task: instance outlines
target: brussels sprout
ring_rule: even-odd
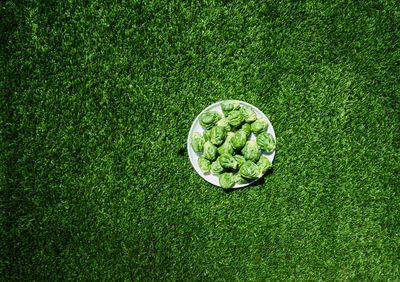
[[[226,154],[222,154],[222,155],[218,157],[219,162],[223,168],[230,169],[236,169],[238,164],[234,157],[232,155]]]
[[[275,148],[275,141],[273,137],[270,133],[264,132],[263,132],[259,134],[256,139],[257,144],[259,145],[261,149],[267,152],[272,152]]]
[[[261,170],[261,172],[263,173],[265,172],[271,168],[272,168],[272,165],[268,158],[264,156],[261,156],[258,162],[257,161],[257,165]]]
[[[238,171],[235,175],[234,173],[234,179],[235,183],[240,184],[246,183],[247,182],[246,179],[245,179],[241,176],[239,172]]]
[[[218,126],[220,126],[224,127],[227,132],[229,132],[231,129],[231,125],[230,127],[229,121],[227,117],[225,117],[221,119],[215,124]]]
[[[261,177],[262,175],[260,168],[253,162],[251,161],[247,161],[240,167],[239,172],[241,176],[247,179],[255,179]]]
[[[259,133],[267,129],[268,127],[268,122],[264,117],[263,119],[259,119],[255,121],[251,124],[251,128],[253,132],[258,133]]]
[[[217,175],[223,172],[224,170],[224,169],[221,165],[219,159],[219,158],[211,164],[210,170],[212,174]]]
[[[203,151],[203,148],[205,141],[201,134],[197,132],[195,132],[191,135],[191,139],[190,143],[193,150],[197,153]]]
[[[224,153],[232,155],[234,155],[234,150],[232,145],[231,140],[234,135],[234,133],[232,132],[228,132],[228,134],[224,142],[217,150],[220,155],[224,154]]]
[[[214,126],[211,130],[210,134],[211,138],[211,142],[215,145],[221,145],[224,141],[227,135],[227,132],[226,132],[224,127],[220,126]]]
[[[231,141],[233,148],[236,150],[242,149],[245,145],[247,140],[247,138],[246,134],[244,130],[240,130],[236,132],[232,138]]]
[[[250,124],[246,123],[241,127],[241,131],[242,129],[246,134],[247,137],[249,137],[251,133],[251,128]]]
[[[221,186],[223,189],[227,189],[232,188],[235,184],[235,179],[233,173],[230,173],[227,172],[220,174],[219,178],[219,182]]]
[[[261,151],[255,140],[251,140],[247,141],[245,146],[241,151],[246,160],[249,160],[253,162],[257,162],[259,159],[261,155]]]
[[[215,111],[206,111],[200,116],[199,121],[200,125],[208,129],[212,128],[217,122],[221,118],[221,114]]]
[[[238,127],[244,122],[244,118],[240,112],[239,110],[234,110],[230,112],[228,116],[229,122],[230,125],[234,127]]]
[[[235,155],[234,157],[237,162],[239,167],[247,160],[241,155]]]
[[[240,105],[238,101],[234,100],[226,100],[221,103],[221,108],[225,116],[229,115],[229,114],[231,111],[239,109]]]
[[[209,141],[207,141],[204,145],[204,157],[209,160],[212,161],[216,159],[217,153],[217,148]]]
[[[257,116],[253,109],[249,106],[245,105],[240,108],[240,112],[244,118],[246,123],[247,122],[250,123],[256,120],[257,118]]]
[[[203,133],[203,137],[205,142],[210,141],[211,141],[211,129],[207,130],[206,129]]]
[[[211,165],[210,161],[203,156],[200,156],[198,159],[198,164],[201,170],[205,173],[209,172],[210,170]]]

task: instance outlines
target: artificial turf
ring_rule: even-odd
[[[1,198],[0,280],[120,280],[125,279],[158,280],[397,280],[400,276],[400,194],[399,190],[400,100],[400,12],[397,1],[196,1],[71,1],[4,1],[0,4],[1,46],[0,194]],[[204,181],[191,166],[186,150],[187,135],[193,119],[207,106],[223,99],[238,99],[253,104],[264,112],[273,124],[277,138],[277,151],[273,171],[255,185],[228,193]]]

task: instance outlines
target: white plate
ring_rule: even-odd
[[[197,116],[192,125],[189,132],[187,142],[187,147],[189,158],[194,168],[199,175],[204,179],[210,183],[216,186],[220,187],[218,176],[210,173],[206,174],[202,172],[198,165],[197,161],[199,156],[203,155],[203,152],[197,153],[194,152],[190,145],[190,138],[193,132],[198,132],[203,135],[204,129],[199,122],[199,117],[205,112],[211,110],[219,112],[223,115],[222,110],[220,105],[224,101],[220,101],[211,105],[205,109]],[[256,107],[252,105],[242,101],[237,101],[242,105],[246,105],[252,107],[257,115],[257,119],[262,118],[266,118],[269,125],[266,132],[271,133],[276,143],[276,138],[275,133],[273,127],[271,123],[264,113]],[[275,156],[275,150],[269,154],[263,153],[263,155],[267,157],[272,164]],[[247,186],[259,179],[256,179],[249,182],[242,184],[235,184],[234,188],[239,188]],[[252,133],[249,139],[255,140],[256,136]]]

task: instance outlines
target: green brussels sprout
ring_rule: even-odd
[[[224,142],[217,150],[220,155],[224,154],[224,153],[232,155],[234,155],[234,150],[232,145],[231,140],[234,135],[234,133],[232,132],[228,132],[228,134]]]
[[[247,136],[245,131],[244,130],[240,130],[236,132],[232,138],[231,141],[233,148],[233,149],[237,150],[242,149],[245,145],[247,140]]]
[[[242,177],[238,171],[235,175],[234,173],[234,177],[233,175],[235,183],[240,184],[246,183],[248,181]]]
[[[211,130],[210,134],[211,138],[211,142],[215,145],[221,145],[224,141],[227,135],[227,132],[226,132],[224,127],[220,126],[214,126]]]
[[[203,156],[200,156],[198,159],[198,164],[201,170],[205,173],[209,172],[211,167],[211,165],[210,161]]]
[[[204,157],[209,160],[212,161],[216,159],[217,155],[217,148],[209,141],[207,141],[204,145]]]
[[[250,106],[245,105],[240,108],[240,112],[244,118],[246,123],[247,122],[250,123],[255,121],[257,119],[257,115],[254,111]]]
[[[251,125],[252,132],[259,133],[267,129],[268,127],[268,121],[264,118],[254,121]]]
[[[218,157],[219,162],[223,168],[230,169],[236,169],[238,164],[234,157],[231,155],[227,154],[223,154]]]
[[[221,165],[218,157],[217,160],[212,163],[210,169],[211,173],[215,175],[217,175],[223,172],[224,170],[224,169]]]
[[[240,105],[238,101],[234,100],[226,100],[221,103],[221,108],[225,116],[229,115],[229,114],[231,111],[239,109]]]
[[[203,133],[203,137],[205,142],[210,141],[211,141],[211,129],[207,130],[206,129]]]
[[[251,132],[251,128],[250,124],[246,123],[241,127],[241,131],[242,129],[246,134],[247,138],[250,136]]]
[[[241,155],[235,155],[234,157],[237,162],[239,167],[247,160]]]
[[[260,168],[253,162],[251,161],[247,161],[240,167],[239,171],[240,175],[244,178],[249,179],[255,179],[261,177],[262,175]]]
[[[263,132],[259,134],[256,139],[257,144],[259,145],[261,149],[265,151],[270,153],[271,152],[275,149],[275,141],[273,137],[270,133],[264,132]]]
[[[212,128],[217,122],[217,121],[221,119],[221,114],[215,111],[206,111],[200,116],[199,121],[200,125],[208,129]]]
[[[240,112],[239,110],[234,110],[230,112],[228,116],[229,124],[234,127],[238,127],[244,122],[244,118]]]
[[[246,160],[249,160],[253,162],[257,162],[259,159],[261,155],[261,151],[258,145],[255,140],[249,140],[241,151]]]
[[[235,184],[235,179],[233,173],[226,172],[219,175],[219,182],[221,186],[223,189],[227,189],[232,188]]]
[[[257,166],[260,168],[262,173],[264,173],[271,168],[272,168],[272,165],[268,158],[264,156],[261,156],[258,162],[257,161]]]
[[[191,135],[191,139],[190,143],[193,150],[197,153],[203,151],[203,148],[205,141],[201,134],[197,132],[195,132]]]
[[[226,117],[225,117],[221,119],[216,123],[217,126],[221,126],[224,127],[227,132],[229,132],[231,129],[231,127],[229,123],[229,119]]]

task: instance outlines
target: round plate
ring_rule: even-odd
[[[197,161],[199,156],[203,154],[202,152],[196,153],[193,150],[190,145],[190,138],[193,132],[198,132],[203,135],[204,129],[199,122],[199,117],[205,112],[210,110],[219,112],[223,115],[221,107],[221,103],[224,101],[220,101],[211,105],[205,109],[197,116],[192,125],[189,132],[187,142],[187,147],[189,158],[194,168],[199,175],[204,179],[210,183],[216,186],[220,187],[218,176],[210,173],[205,174],[201,170],[198,165]],[[237,101],[242,105],[246,105],[252,107],[257,115],[257,119],[262,118],[266,118],[268,122],[267,132],[271,133],[276,143],[276,138],[275,133],[273,127],[271,123],[264,113],[254,106],[248,103],[241,101]],[[275,149],[273,152],[268,154],[263,151],[263,155],[267,157],[272,164],[275,156]],[[239,188],[247,186],[253,183],[259,179],[259,178],[243,184],[235,184],[234,188]],[[249,139],[255,140],[256,138],[253,131]]]

